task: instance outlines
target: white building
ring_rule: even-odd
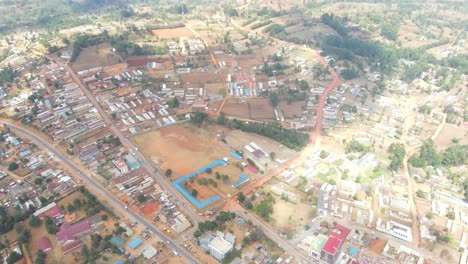
[[[221,260],[225,257],[225,255],[233,250],[235,240],[235,236],[229,233],[228,232],[225,236],[222,232],[217,232],[217,236],[209,243],[209,248],[211,255],[215,257],[216,259]]]

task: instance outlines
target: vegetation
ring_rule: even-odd
[[[18,208],[14,208],[13,210],[7,211],[4,207],[0,206],[0,234],[4,234],[12,230],[16,223],[22,222],[23,221],[30,217],[34,211],[34,208],[29,208],[28,210],[24,211],[23,211]]]
[[[264,123],[245,122],[235,119],[231,120],[226,120],[224,125],[232,129],[237,129],[241,130],[245,132],[255,133],[275,140],[279,142],[289,148],[297,150],[300,150],[306,146],[309,140],[309,135],[296,130],[292,130],[286,129],[280,126],[280,125]]]
[[[267,199],[264,200],[259,203],[253,207],[253,211],[267,221],[271,220],[270,219],[270,216],[273,212],[273,206],[274,200],[271,194],[269,192],[267,195]]]
[[[178,97],[173,97],[171,100],[167,101],[168,106],[171,108],[176,108],[180,106],[180,103],[178,99],[176,98]]]
[[[406,152],[405,147],[403,144],[399,143],[393,143],[389,146],[388,150],[388,154],[389,152],[391,163],[390,161],[389,169],[393,171],[396,171],[403,166],[403,159],[405,158]]]
[[[19,167],[19,165],[15,162],[11,162],[8,167],[9,172],[10,171],[14,171],[18,169]]]
[[[40,226],[41,222],[41,221],[38,217],[34,216],[31,216],[30,220],[29,221],[29,225],[32,227],[36,227]]]
[[[204,123],[204,121],[208,119],[208,117],[207,113],[201,112],[195,112],[191,120],[191,121],[199,127]]]
[[[221,211],[217,217],[212,221],[208,220],[204,222],[199,222],[198,225],[198,229],[194,232],[194,236],[196,237],[200,237],[204,232],[209,231],[220,230],[224,229],[224,224],[236,218],[236,214],[232,212],[229,212]]]
[[[458,145],[452,146],[439,153],[436,149],[434,141],[431,139],[427,139],[423,144],[420,150],[419,155],[415,154],[409,159],[409,163],[414,167],[420,168],[428,166],[438,167],[443,166],[449,167],[453,166],[457,166],[466,164],[466,154],[468,151],[468,145]]]
[[[167,169],[165,172],[165,176],[170,177],[172,176],[173,172],[171,169]]]
[[[145,195],[143,194],[139,194],[137,197],[138,202],[140,203],[144,203],[147,199]]]
[[[364,152],[368,151],[368,147],[367,147],[358,141],[354,139],[347,144],[346,145],[345,149],[345,153],[356,152]]]
[[[10,67],[6,67],[0,70],[0,85],[5,85],[13,82],[16,76],[16,72],[11,68]]]
[[[56,225],[53,222],[51,218],[47,217],[46,216],[45,225],[46,230],[49,234],[53,234],[57,233],[58,229]]]

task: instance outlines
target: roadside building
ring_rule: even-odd
[[[121,159],[117,159],[119,160],[114,160],[113,163],[117,169],[118,169],[121,174],[124,174],[128,172],[128,167],[126,163]]]
[[[317,202],[318,214],[323,216],[327,215],[330,208],[330,199],[335,189],[335,186],[325,182],[319,190]]]
[[[134,170],[138,169],[141,165],[140,164],[132,155],[129,154],[125,156],[124,161],[128,168],[128,170]]]
[[[327,263],[335,263],[339,256],[341,251],[341,248],[351,231],[351,230],[343,226],[337,224],[333,228],[327,240],[322,249],[321,254],[321,259]]]
[[[34,212],[33,215],[37,217],[42,220],[46,217],[53,218],[58,218],[63,216],[61,212],[60,207],[54,202],[43,207]]]

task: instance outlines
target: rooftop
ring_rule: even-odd
[[[210,242],[210,246],[214,248],[218,251],[224,254],[228,253],[231,249],[233,245],[224,239],[218,236],[217,236]]]
[[[351,230],[347,228],[340,225],[336,225],[333,229],[328,239],[322,249],[324,251],[328,253],[328,254],[335,255],[337,251],[340,247],[344,241],[345,241]]]

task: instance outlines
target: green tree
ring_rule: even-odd
[[[105,214],[101,216],[101,220],[104,221],[106,221],[108,219],[108,215],[106,214]]]
[[[145,195],[143,194],[139,194],[137,197],[138,202],[140,203],[144,203],[147,199]]]
[[[29,222],[29,225],[32,227],[36,227],[40,226],[41,222],[41,221],[38,217],[34,216],[32,216]]]
[[[180,103],[178,99],[176,98],[178,97],[173,97],[172,99],[167,102],[168,106],[171,108],[176,108],[180,106]]]
[[[193,189],[191,193],[192,196],[195,197],[198,195],[198,191],[195,189]]]
[[[11,162],[8,167],[9,172],[10,171],[14,171],[19,168],[19,165],[17,163],[13,162]]]
[[[165,173],[165,174],[167,177],[171,177],[173,173],[171,169],[167,169]]]
[[[402,167],[403,165],[403,160],[406,154],[406,151],[404,145],[400,143],[393,143],[389,146],[388,150],[388,154],[389,152],[391,163],[390,161],[389,169],[395,171]]]
[[[244,192],[239,192],[237,196],[239,202],[242,203],[244,202],[246,198],[243,193]]]
[[[274,92],[272,93],[270,93],[270,98],[272,105],[274,108],[278,106],[279,100],[278,94]]]
[[[191,121],[199,127],[201,127],[201,126],[203,123],[208,117],[207,113],[201,112],[195,112],[193,117]]]

